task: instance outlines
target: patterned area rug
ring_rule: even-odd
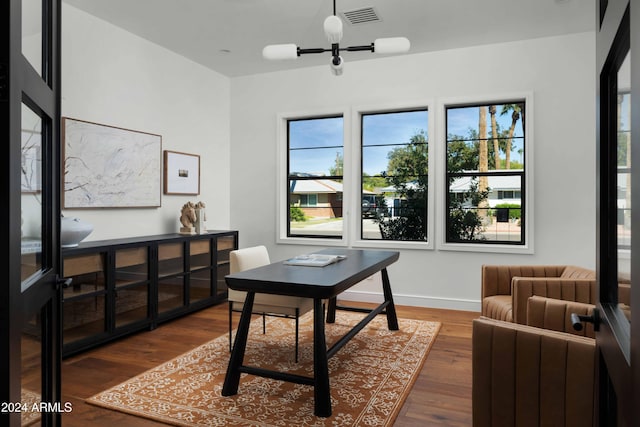
[[[221,390],[229,358],[228,335],[221,336],[170,361],[88,399],[88,403],[179,426],[391,426],[417,377],[440,328],[440,323],[406,319],[399,319],[400,331],[388,331],[385,315],[379,315],[329,360],[332,412],[332,416],[327,418],[314,416],[313,387],[242,374],[238,394],[230,397],[222,397]],[[267,316],[267,333],[262,335],[262,319],[255,319],[251,324],[244,364],[294,373],[311,377],[313,373],[312,312],[300,318],[300,351],[298,364],[294,360],[294,320]],[[335,324],[326,324],[327,345],[331,346],[365,315],[359,313],[338,311]]]
[[[41,420],[41,416],[40,412],[28,410],[36,406],[40,406],[41,398],[40,394],[24,388],[21,388],[21,403],[23,407],[28,409],[25,411],[21,411],[21,426],[24,427],[30,426]]]

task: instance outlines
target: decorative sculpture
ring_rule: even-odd
[[[206,228],[204,224],[206,220],[205,203],[200,201],[195,204],[192,202],[188,202],[183,205],[181,212],[180,221],[182,225],[180,229],[180,233],[185,234],[206,234]]]
[[[195,225],[197,234],[206,234],[206,228],[204,223],[206,220],[206,214],[205,207],[206,207],[204,202],[199,201],[195,206],[196,220]]]
[[[187,202],[182,206],[181,212],[180,221],[183,227],[180,228],[180,233],[187,234],[195,234],[195,224],[197,220],[196,211],[195,205],[191,202]]]

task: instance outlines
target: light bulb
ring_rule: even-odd
[[[295,59],[298,58],[297,49],[297,45],[293,44],[280,44],[278,45],[269,45],[263,48],[263,56],[265,59],[274,60]]]
[[[343,33],[343,26],[342,22],[338,16],[332,15],[325,19],[324,24],[324,28],[325,34],[331,44],[339,43],[342,37]]]
[[[388,54],[403,53],[409,51],[410,47],[410,42],[407,38],[403,37],[395,37],[391,38],[379,38],[374,41],[374,52],[378,54]]]
[[[330,68],[332,72],[335,76],[339,76],[342,75],[343,71],[343,66],[344,62],[341,56],[337,56],[339,63],[337,64],[334,63],[333,58],[330,62]]]

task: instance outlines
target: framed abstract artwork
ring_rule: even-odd
[[[200,194],[200,156],[198,155],[165,150],[164,153],[164,194],[171,195],[196,195]]]
[[[62,121],[63,151],[63,208],[136,208],[159,207],[161,203],[161,154],[162,139],[160,135],[126,129],[64,117]]]

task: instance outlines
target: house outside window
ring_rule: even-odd
[[[445,216],[446,220],[445,243],[526,245],[526,190],[525,128],[526,100],[519,99],[507,102],[485,103],[445,106],[446,148],[446,179],[447,191]]]
[[[344,157],[343,128],[343,116],[333,116],[331,117],[316,117],[300,119],[287,119],[287,178],[288,182],[287,195],[287,237],[297,237],[341,239],[344,231],[343,214],[343,161]]]
[[[318,195],[316,194],[299,194],[298,197],[297,203],[302,207],[316,207],[318,204]],[[292,199],[294,206],[296,203],[296,199],[294,196]]]
[[[361,240],[380,240],[426,242],[428,238],[427,210],[428,206],[428,112],[426,108],[407,111],[401,111],[366,113],[361,114],[361,145],[360,204]]]

